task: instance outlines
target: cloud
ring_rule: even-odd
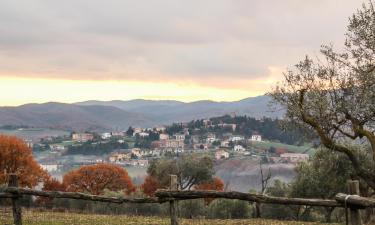
[[[201,85],[211,85],[219,87],[226,83],[231,88],[242,87],[244,83],[250,83],[269,78],[269,67],[282,68],[293,65],[306,54],[317,54],[320,44],[330,42],[339,44],[343,42],[347,19],[362,3],[357,0],[268,0],[203,0],[182,1],[178,0],[77,0],[73,1],[43,0],[27,1],[2,0],[0,6],[0,76],[15,76],[86,80],[131,80],[161,82],[195,82]]]

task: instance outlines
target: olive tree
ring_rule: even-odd
[[[365,181],[371,188],[375,190],[375,175],[374,171],[375,159],[375,136],[374,131],[375,125],[375,14],[373,2],[371,0],[350,17],[345,44],[343,50],[338,51],[331,45],[322,46],[320,55],[314,59],[307,57],[291,69],[284,73],[284,79],[274,88],[270,94],[275,102],[286,109],[286,118],[298,125],[308,127],[318,135],[323,146],[330,150],[345,154],[350,161],[357,175]],[[363,156],[367,156],[371,160],[370,167],[364,166]]]
[[[173,174],[177,175],[178,183],[180,189],[185,190],[189,190],[195,185],[203,183],[212,181],[214,173],[213,162],[211,158],[207,157],[201,157],[189,155],[187,155],[174,159],[161,159],[152,161],[147,171],[148,175],[156,179],[160,187],[168,187],[169,183],[169,174]]]

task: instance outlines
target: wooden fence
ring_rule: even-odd
[[[265,195],[235,192],[205,191],[178,191],[177,175],[170,175],[170,188],[167,190],[158,190],[153,198],[127,198],[109,197],[70,192],[48,191],[44,191],[22,188],[18,188],[17,176],[11,175],[9,180],[8,187],[0,188],[0,198],[8,198],[12,199],[13,218],[15,225],[22,225],[22,214],[20,202],[20,197],[27,195],[43,197],[86,200],[100,202],[104,202],[121,204],[126,203],[161,203],[170,202],[170,211],[171,225],[179,225],[178,217],[177,202],[183,200],[195,199],[214,198],[236,199],[251,202],[268,204],[297,205],[328,207],[332,208],[337,207],[344,207],[346,212],[350,211],[350,215],[346,213],[346,223],[352,225],[361,225],[362,223],[359,210],[371,207],[375,207],[375,199],[365,198],[359,196],[359,181],[349,181],[349,195],[340,193],[336,195],[335,200],[294,198],[274,197]]]

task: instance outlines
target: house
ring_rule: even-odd
[[[75,133],[72,135],[72,139],[73,141],[82,142],[92,141],[94,138],[93,134],[87,133]]]
[[[138,128],[133,128],[133,136],[135,136],[137,134],[142,132],[142,128],[136,127]]]
[[[244,140],[244,137],[239,135],[235,135],[237,136],[232,136],[231,141],[236,142],[236,141],[240,141]]]
[[[120,131],[113,131],[112,133],[111,131],[111,136],[118,137],[123,137],[125,135],[124,132]]]
[[[169,135],[167,134],[161,133],[163,134],[159,134],[159,140],[165,140],[169,139]]]
[[[168,139],[162,139],[164,140],[160,140],[160,147],[163,148],[184,148],[184,140]]]
[[[238,152],[242,152],[246,150],[246,148],[245,148],[241,145],[235,145],[233,149],[234,151]]]
[[[149,135],[149,133],[145,132],[142,132],[138,133],[139,136],[143,138],[150,136]]]
[[[131,158],[131,154],[129,153],[113,153],[109,156],[108,160],[112,163],[119,162],[123,161],[128,160]]]
[[[229,145],[230,141],[228,140],[225,140],[221,141],[221,142],[220,146],[223,147],[229,147]]]
[[[261,142],[262,140],[262,136],[257,134],[251,136],[251,141],[256,141]]]
[[[185,140],[185,134],[174,134],[175,139],[178,140]]]
[[[131,154],[134,155],[139,158],[148,154],[148,152],[144,150],[142,150],[139,148],[134,148],[131,150]]]
[[[233,129],[231,130],[234,131],[236,130],[236,126],[238,125],[234,124],[231,124],[221,123],[216,126],[220,127]]]
[[[206,143],[210,143],[208,144],[212,143],[217,140],[216,137],[216,135],[212,133],[208,133],[206,139]]]
[[[157,127],[154,129],[158,132],[164,132],[166,129],[166,127],[162,126],[164,127]]]
[[[48,172],[54,172],[58,171],[59,167],[59,165],[57,164],[40,164],[41,167]]]
[[[107,133],[109,132],[105,133],[102,133],[101,136],[102,139],[110,139],[112,135],[110,134],[112,133]]]
[[[189,128],[183,128],[183,133],[186,135],[184,136],[190,135]]]
[[[291,163],[295,163],[307,161],[309,160],[309,156],[308,154],[296,153],[284,153],[280,155],[280,157],[283,161]]]
[[[51,151],[64,151],[65,150],[65,146],[60,144],[52,144],[50,145],[49,146]]]
[[[215,153],[215,158],[218,160],[222,159],[229,158],[229,153],[223,150],[220,150]]]
[[[24,141],[26,144],[28,148],[33,148],[34,143],[33,142],[32,140],[28,139],[24,139]]]

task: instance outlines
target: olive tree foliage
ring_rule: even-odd
[[[350,161],[357,175],[365,181],[371,188],[375,190],[375,175],[374,171],[375,159],[375,54],[375,12],[372,0],[360,8],[350,19],[347,32],[345,45],[342,51],[336,51],[333,46],[322,46],[321,55],[314,60],[307,57],[284,74],[284,80],[275,87],[270,94],[276,104],[280,105],[286,109],[286,118],[298,125],[310,128],[317,134],[323,146],[332,151],[340,152],[346,155]],[[364,155],[371,159],[371,168],[364,167],[360,158]]]
[[[188,155],[187,155],[174,159],[161,159],[152,161],[147,171],[147,173],[158,181],[160,187],[167,188],[169,185],[169,177],[168,175],[172,174],[177,175],[179,189],[184,190],[189,190],[195,185],[212,181],[214,173],[213,162],[211,158],[207,157],[199,157]]]

